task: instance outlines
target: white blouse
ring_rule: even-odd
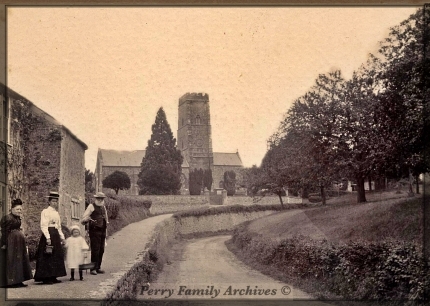
[[[48,229],[48,227],[55,227],[58,231],[61,238],[61,239],[65,239],[65,237],[61,229],[61,222],[59,213],[55,209],[50,206],[48,208],[44,209],[41,213],[41,219],[40,223],[41,229],[46,239],[50,239],[50,235]]]

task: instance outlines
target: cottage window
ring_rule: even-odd
[[[72,197],[71,204],[72,219],[80,219],[81,212],[80,211],[80,204],[78,199]]]

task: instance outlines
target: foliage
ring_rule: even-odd
[[[95,191],[95,189],[93,185],[94,177],[94,173],[89,170],[90,169],[85,169],[85,192],[92,193],[96,192]]]
[[[181,212],[175,213],[173,216],[173,218],[179,219],[187,217],[195,217],[215,215],[227,213],[244,213],[260,211],[266,211],[268,210],[277,211],[295,209],[299,209],[310,207],[316,207],[316,205],[302,204],[289,204],[288,206],[274,205],[262,205],[256,204],[254,205],[236,205],[222,206],[210,208],[193,209]]]
[[[152,126],[152,134],[146,149],[146,154],[142,161],[141,169],[137,183],[140,189],[139,194],[156,194],[160,195],[171,194],[179,194],[181,183],[180,179],[182,171],[181,167],[183,159],[180,151],[176,149],[176,140],[173,136],[172,132],[166,118],[166,115],[162,107],[158,111],[155,119],[155,123]]]
[[[32,176],[27,169],[31,163],[44,162],[38,152],[34,151],[33,145],[37,142],[52,141],[57,140],[43,139],[33,139],[31,136],[32,131],[37,130],[39,125],[43,120],[43,116],[35,114],[32,110],[32,102],[23,99],[21,100],[12,100],[11,109],[11,117],[10,138],[11,144],[8,148],[7,156],[8,186],[9,195],[10,199],[20,198],[24,199],[32,183]],[[61,141],[61,133],[60,138]]]
[[[227,191],[227,195],[229,196],[233,196],[235,194],[236,190],[236,173],[233,171],[226,171],[224,174],[224,189],[228,190]]]
[[[289,279],[307,279],[325,289],[345,299],[358,300],[384,300],[401,299],[420,300],[424,299],[425,290],[430,284],[430,272],[421,252],[412,244],[397,241],[393,242],[368,243],[364,242],[351,242],[347,244],[337,244],[326,241],[328,240],[317,241],[301,236],[294,237],[280,241],[270,240],[256,233],[246,231],[246,223],[234,231],[232,241],[239,251],[249,257],[263,265],[268,265],[280,271]]]
[[[203,175],[203,185],[206,189],[210,191],[212,187],[213,180],[212,173],[211,169],[205,169]]]
[[[201,168],[199,169],[195,169],[189,172],[189,189],[190,195],[200,195],[202,190],[203,190],[204,184],[204,172]]]
[[[121,171],[115,171],[103,179],[102,183],[105,188],[110,188],[114,190],[117,195],[119,190],[125,190],[130,188],[131,184],[129,176],[125,172]]]
[[[275,193],[286,187],[294,186],[301,188],[304,195],[308,188],[318,187],[324,204],[326,198],[325,189],[334,181],[344,177],[357,183],[357,203],[366,202],[364,183],[365,179],[371,177],[378,178],[394,173],[406,172],[412,183],[412,177],[430,170],[430,161],[426,160],[427,144],[430,139],[423,129],[430,123],[429,111],[424,106],[426,90],[424,86],[425,76],[424,67],[427,63],[422,51],[428,42],[429,36],[424,36],[423,10],[420,9],[399,25],[390,29],[389,35],[381,44],[381,49],[356,71],[350,80],[344,80],[339,70],[319,75],[314,85],[303,95],[294,101],[293,105],[287,112],[277,131],[269,138],[269,149],[262,163],[262,178],[259,182],[261,186],[266,185]]]
[[[134,199],[123,196],[110,194],[105,200],[108,213],[109,221],[108,232],[109,236],[118,231],[127,225],[145,219],[150,216],[149,210],[152,203],[149,201]]]

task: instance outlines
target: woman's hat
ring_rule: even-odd
[[[94,196],[94,198],[106,198],[106,195],[102,192],[97,192]]]
[[[70,228],[70,233],[74,232],[72,231],[74,230],[78,230],[80,234],[81,231],[79,226],[77,225],[72,225]]]
[[[12,208],[16,206],[18,206],[23,204],[21,199],[17,198],[18,199],[14,199],[11,204],[11,206]]]
[[[46,196],[44,197],[53,198],[57,198],[57,200],[60,196],[58,192],[51,191],[49,195],[50,196]]]

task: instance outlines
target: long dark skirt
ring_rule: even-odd
[[[52,254],[45,254],[46,242],[46,237],[42,234],[38,247],[36,261],[36,270],[34,278],[36,282],[40,281],[49,280],[53,278],[59,277],[67,275],[65,267],[63,246],[61,244],[61,239],[57,229],[53,227],[48,228],[51,240],[51,245],[53,246],[53,250]]]
[[[9,233],[8,238],[7,245],[7,249],[2,251],[1,258],[2,256],[2,267],[5,273],[1,282],[2,286],[7,285],[11,285],[18,284],[24,281],[28,280],[32,278],[32,274],[28,255],[25,242],[25,238],[21,231],[17,230],[14,230]]]

